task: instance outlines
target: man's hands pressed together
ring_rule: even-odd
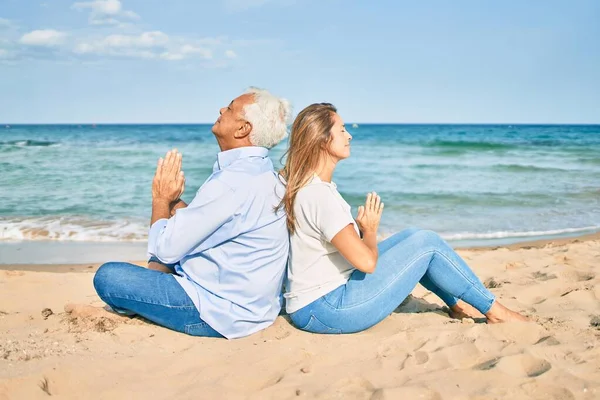
[[[182,155],[175,148],[167,153],[164,159],[160,157],[157,167],[152,186],[152,210],[151,225],[155,223],[158,219],[169,218],[172,214],[172,206],[175,205],[180,209],[185,203],[178,201],[185,188],[185,179],[183,171],[181,171],[182,159]]]

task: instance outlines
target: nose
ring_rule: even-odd
[[[350,142],[353,138],[351,134],[349,132],[348,134],[348,139]]]
[[[219,114],[222,115],[225,109],[225,107],[224,107],[219,110]]]

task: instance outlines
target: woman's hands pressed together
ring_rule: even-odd
[[[367,194],[365,205],[358,207],[358,213],[356,221],[363,234],[377,234],[378,229],[384,206],[384,204],[381,200],[380,196],[375,192],[372,192]]]
[[[357,269],[365,273],[373,273],[376,269],[378,257],[377,237],[377,233],[384,206],[376,192],[367,193],[367,197],[364,205],[359,207],[356,221],[362,233],[362,239],[357,235],[353,225],[348,225],[332,238],[331,242],[346,259]]]

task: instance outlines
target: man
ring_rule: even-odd
[[[181,167],[181,154],[175,150],[168,152],[164,160],[159,160],[152,188],[152,216],[147,249],[151,256],[148,269],[125,263],[112,262],[102,265],[95,275],[94,285],[99,296],[116,311],[126,314],[138,314],[158,324],[190,335],[216,337],[237,338],[249,335],[271,325],[280,311],[280,294],[288,256],[289,242],[284,213],[275,209],[281,200],[284,190],[268,157],[268,150],[286,136],[290,107],[286,100],[277,98],[266,91],[252,88],[220,110],[220,115],[212,129],[220,148],[212,174],[197,192],[189,206],[179,199],[183,192],[185,179]]]

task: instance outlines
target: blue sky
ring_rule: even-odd
[[[292,101],[296,112],[310,103],[324,101],[335,103],[345,121],[419,123],[600,123],[600,2],[596,0],[502,0],[353,1],[349,0],[119,0],[0,0],[0,123],[159,123],[214,122],[218,109],[250,85],[266,88]]]

